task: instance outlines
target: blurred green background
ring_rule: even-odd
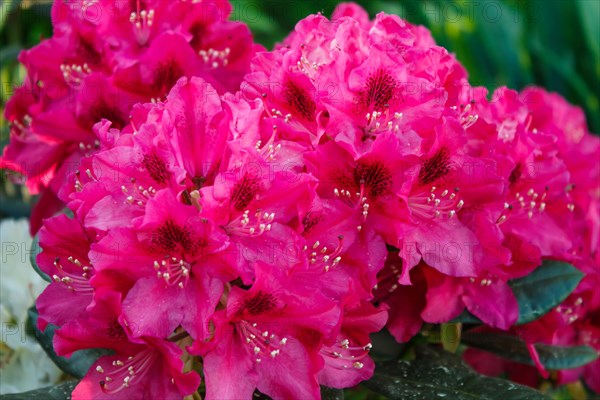
[[[381,11],[398,14],[412,23],[424,25],[430,29],[438,43],[456,54],[469,72],[471,85],[484,85],[491,89],[504,85],[517,89],[534,84],[559,93],[585,110],[590,128],[593,132],[600,133],[600,0],[359,0],[372,16]],[[51,1],[9,0],[0,3],[0,73],[1,81],[0,106],[2,110],[14,87],[22,81],[25,72],[15,59],[20,50],[34,46],[40,39],[51,36],[50,11]],[[321,12],[328,16],[339,2],[332,0],[233,0],[233,18],[248,23],[258,42],[270,48],[288,34],[298,20],[312,13]],[[29,199],[26,193],[3,180],[0,186],[0,217],[27,215]],[[0,129],[0,149],[8,142],[8,126],[2,117]]]

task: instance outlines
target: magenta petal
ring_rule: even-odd
[[[590,364],[586,365],[583,373],[583,377],[585,381],[595,393],[600,393],[600,359]]]
[[[585,368],[581,367],[580,368],[568,369],[559,371],[558,376],[558,382],[561,384],[568,384],[573,383],[579,380]]]
[[[43,220],[50,217],[59,211],[60,211],[63,206],[62,202],[56,195],[56,194],[49,190],[44,190],[35,205],[32,211],[30,221],[30,234],[35,235],[42,226]]]
[[[86,215],[85,220],[86,226],[100,230],[106,231],[113,227],[120,226],[122,227],[130,225],[134,217],[138,216],[140,210],[137,210],[133,207],[123,207],[122,203],[116,199],[111,195],[108,195],[96,202]]]
[[[179,162],[192,178],[196,177],[206,179],[214,175],[219,165],[227,137],[227,130],[219,126],[224,115],[222,111],[220,98],[215,88],[200,78],[180,79],[169,94],[166,109],[171,121],[172,129],[167,135],[171,141]]]
[[[462,298],[468,310],[490,326],[505,330],[517,322],[519,312],[518,303],[510,287],[504,282],[500,280],[495,280],[489,285],[480,284],[477,280],[475,282],[466,285]]]
[[[315,364],[314,356],[311,356],[301,342],[294,338],[289,338],[285,348],[274,360],[265,360],[264,364],[260,366],[257,387],[262,393],[268,393],[270,397],[275,398],[288,399],[288,398],[311,399],[319,398],[320,394],[320,388],[317,381],[316,375],[314,374]],[[282,371],[294,371],[294,374],[282,374]]]
[[[389,318],[387,328],[397,341],[403,343],[408,341],[420,331],[423,324],[423,318],[421,317],[425,304],[422,288],[417,286],[411,286],[401,285],[385,302],[390,305]]]
[[[245,344],[240,342],[236,335],[228,336],[220,341],[218,348],[203,357],[205,378],[206,382],[206,400],[237,399],[246,399],[251,398],[259,378],[253,367],[254,361],[245,355]]]
[[[426,274],[428,283],[428,289],[426,297],[426,305],[421,315],[424,321],[432,323],[444,323],[458,316],[464,309],[464,304],[461,297],[463,291],[459,279],[454,278],[442,275],[435,271],[428,270]]]
[[[36,301],[36,307],[39,313],[38,326],[40,330],[44,330],[48,323],[61,326],[71,320],[79,317],[85,313],[87,307],[93,300],[91,289],[88,293],[81,293],[70,290],[63,285],[58,283],[51,283],[40,295]]]
[[[480,243],[472,231],[455,218],[441,223],[433,223],[428,226],[422,226],[416,229],[415,234],[405,241],[405,247],[413,240],[423,259],[428,265],[447,275],[457,277],[472,276],[476,275],[477,268],[474,264],[473,251]]]
[[[130,326],[133,336],[147,336],[159,338],[165,338],[172,334],[180,324],[194,338],[198,338],[198,330],[207,326],[208,320],[216,305],[221,293],[218,280],[207,277],[192,278],[182,288],[177,285],[169,285],[162,279],[154,276],[138,280],[134,287],[130,290],[123,303],[123,313]]]
[[[505,360],[502,358],[492,353],[473,348],[467,348],[462,355],[464,360],[474,369],[478,372],[485,375],[493,377],[499,376],[504,372]]]

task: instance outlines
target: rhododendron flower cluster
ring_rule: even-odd
[[[11,124],[11,142],[4,151],[2,166],[24,174],[29,191],[42,194],[33,214],[31,230],[34,234],[40,227],[42,218],[49,217],[63,206],[56,195],[66,176],[76,168],[80,158],[101,147],[92,127],[104,117],[121,129],[128,127],[132,107],[137,103],[163,100],[180,76],[200,76],[209,81],[221,92],[237,90],[254,52],[263,48],[253,43],[251,33],[243,23],[226,20],[231,11],[230,3],[219,0],[198,2],[190,1],[137,0],[125,1],[104,0],[92,1],[57,0],[52,7],[53,36],[31,49],[20,53],[19,60],[27,69],[24,85],[17,89],[6,107],[6,118]]]
[[[373,375],[370,335],[386,327],[399,343],[409,341],[426,324],[447,323],[467,310],[492,330],[507,331],[530,343],[588,344],[600,351],[599,242],[600,140],[588,132],[582,112],[558,96],[534,87],[519,93],[503,87],[492,93],[469,85],[466,71],[449,51],[437,46],[427,30],[382,12],[371,21],[365,11],[353,4],[341,4],[329,19],[319,14],[302,19],[291,34],[272,51],[261,51],[242,24],[224,20],[230,9],[228,3],[214,2],[216,13],[206,11],[207,2],[139,1],[111,9],[113,2],[98,1],[93,5],[130,17],[125,24],[110,18],[61,20],[60,14],[74,3],[61,0],[54,5],[55,36],[20,56],[30,75],[6,109],[13,131],[2,161],[26,175],[29,186],[67,206],[73,217],[62,214],[45,220],[40,231],[39,267],[53,280],[37,301],[40,328],[56,324],[55,351],[65,357],[82,348],[109,348],[113,353],[99,358],[73,392],[73,398],[180,398],[198,391],[202,375],[208,399],[251,398],[255,389],[274,398],[320,398],[320,386],[349,388]],[[575,291],[552,312],[531,323],[517,326],[520,308],[508,281],[529,275],[544,260],[567,260],[587,275]],[[582,378],[599,392],[600,360],[581,368],[559,374],[563,383]],[[488,375],[503,372],[486,370],[488,354],[469,349],[464,358]],[[65,96],[47,99],[48,82],[59,82]],[[89,84],[100,87],[101,96],[86,102]],[[44,164],[30,172],[33,159]]]

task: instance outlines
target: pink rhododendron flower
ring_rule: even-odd
[[[87,315],[66,324],[55,333],[54,346],[58,354],[68,356],[76,350],[99,347],[114,350],[114,355],[100,357],[72,393],[72,398],[87,399],[109,399],[124,395],[128,398],[143,399],[155,396],[167,399],[180,398],[195,391],[201,379],[195,372],[182,373],[184,363],[181,359],[181,350],[175,343],[151,338],[143,339],[131,339],[128,325],[119,321],[120,307],[120,295],[108,292],[101,298]]]
[[[401,285],[399,281],[402,274],[401,260],[396,252],[389,252],[384,267],[377,276],[377,283],[374,289],[374,299],[378,302],[385,304],[389,307],[389,318],[386,327],[399,343],[407,342],[419,332],[424,323],[421,315],[426,304],[427,283],[422,268],[415,268],[410,271],[410,285]]]
[[[52,282],[38,298],[36,305],[41,316],[38,320],[39,327],[43,330],[49,323],[61,326],[71,320],[85,315],[86,309],[93,302],[93,290],[89,282],[95,271],[89,259],[89,250],[94,238],[90,239],[78,220],[69,218],[65,215],[60,215],[46,221],[39,234],[40,246],[43,252],[38,255],[37,262],[41,270],[52,278]]]
[[[296,285],[293,278],[283,278],[261,265],[256,268],[256,280],[249,292],[234,287],[229,295],[226,309],[214,314],[215,333],[205,341],[196,341],[195,350],[203,354],[205,369],[208,399],[235,398],[247,398],[251,396],[255,388],[270,396],[284,398],[294,397],[313,398],[320,397],[316,374],[323,366],[323,361],[319,354],[319,350],[338,322],[340,310],[335,303],[313,291],[310,296],[306,296],[306,289]],[[281,370],[294,371],[293,375],[281,374]]]
[[[319,375],[319,383],[329,387],[342,388],[357,384],[361,381],[369,378],[373,373],[375,365],[372,359],[367,355],[372,346],[369,337],[369,333],[378,331],[385,325],[387,318],[386,308],[381,307],[377,309],[368,302],[364,302],[357,305],[345,307],[340,332],[333,343],[329,343],[321,349],[321,353],[324,357],[325,366]]]

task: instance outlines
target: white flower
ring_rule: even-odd
[[[56,383],[62,373],[47,356],[34,337],[26,332],[27,311],[34,303],[38,295],[43,291],[47,284],[33,269],[30,262],[30,254],[35,251],[32,245],[32,239],[29,234],[28,220],[7,220],[0,222],[0,246],[1,250],[0,271],[0,370],[2,377],[0,381],[0,394],[27,391]]]

